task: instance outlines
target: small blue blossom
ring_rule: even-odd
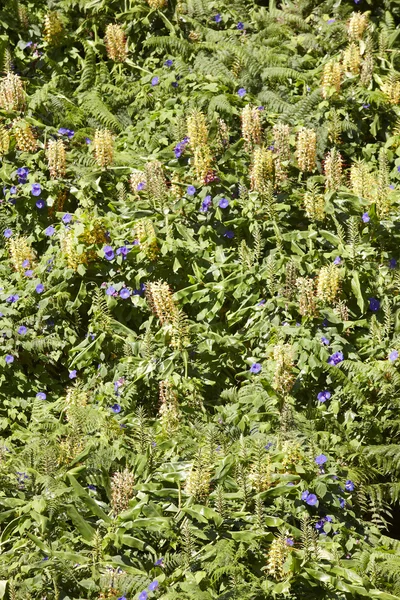
[[[327,23],[328,24],[332,24],[336,21],[334,20],[336,19],[332,18],[328,20]]]
[[[250,368],[250,372],[256,374],[258,374],[262,369],[262,365],[259,363],[253,363]]]
[[[226,198],[222,198],[219,202],[218,206],[223,209],[227,208],[229,206],[229,202]]]
[[[159,78],[158,76],[154,76],[151,81],[151,84],[153,87],[158,85],[159,83]]]
[[[85,143],[88,145],[92,143],[92,140],[90,138],[86,137],[85,138]]]
[[[374,298],[370,298],[369,301],[369,309],[373,312],[377,312],[380,308],[380,302],[378,299]]]
[[[329,365],[333,365],[335,366],[344,360],[343,352],[339,351],[334,353],[328,358],[328,361],[327,361]]]
[[[315,463],[318,465],[322,465],[326,463],[328,459],[324,454],[321,454],[315,458]]]
[[[61,218],[62,222],[66,225],[70,223],[72,220],[72,215],[68,213],[67,213]]]
[[[243,30],[244,29],[244,25],[243,22],[239,22],[237,25],[237,29],[239,30]]]
[[[368,223],[370,220],[370,218],[368,212],[367,212],[362,215],[362,220],[364,223]]]
[[[293,539],[288,537],[288,538],[285,539],[286,544],[291,547],[294,545],[294,541]]]
[[[247,94],[245,93],[247,93],[245,88],[240,88],[237,93],[238,93],[239,97],[242,98]]]
[[[77,370],[71,370],[69,373],[69,379],[71,379],[71,380],[77,377]]]
[[[42,209],[46,207],[46,203],[43,199],[39,199],[36,203],[36,207],[39,209]]]
[[[128,299],[131,295],[131,291],[127,288],[122,288],[119,294],[122,299]]]
[[[233,239],[234,237],[234,232],[230,230],[228,230],[224,233],[224,237],[228,238],[229,239]]]
[[[389,360],[392,362],[396,361],[399,355],[399,352],[396,350],[394,350],[390,352],[389,356]]]
[[[210,195],[207,195],[204,199],[201,205],[200,212],[204,213],[207,212],[210,207],[212,203],[212,199]]]
[[[345,486],[345,490],[350,492],[354,491],[355,486],[353,481],[351,480],[347,480]]]
[[[106,295],[111,296],[113,296],[116,292],[115,288],[113,286],[109,286],[106,291]]]
[[[24,272],[24,275],[27,277],[32,277],[33,275],[33,270],[28,270]]]
[[[330,399],[331,395],[331,393],[327,390],[320,392],[317,394],[317,398],[320,403],[323,403]]]
[[[39,392],[36,394],[36,398],[39,400],[46,400],[47,396],[45,392]]]
[[[13,233],[11,229],[7,228],[4,232],[4,234],[3,234],[5,238],[9,238],[11,237]]]
[[[311,493],[307,490],[303,492],[301,496],[301,499],[307,503],[308,505],[313,506],[317,504],[318,500],[316,495]]]
[[[149,584],[148,589],[148,590],[152,592],[156,590],[158,588],[159,584],[157,580],[155,580]]]
[[[330,344],[330,340],[328,339],[324,336],[322,336],[321,339],[321,343],[324,345],[329,346]]]
[[[165,61],[164,64],[164,65],[168,67],[172,67],[173,65],[173,61],[170,59],[169,59]]]
[[[214,20],[216,23],[220,23],[222,20],[222,18],[220,14],[218,14],[214,16]]]
[[[193,185],[189,185],[191,186],[188,186],[186,191],[187,195],[192,196],[196,193],[196,189]]]
[[[15,195],[17,193],[17,189],[16,186],[11,186],[9,191],[10,195]]]
[[[397,260],[395,258],[391,258],[393,259],[390,259],[389,264],[389,268],[391,269],[395,269],[397,265]]]
[[[55,233],[55,229],[54,227],[50,225],[44,230],[44,234],[49,237],[50,237]]]
[[[115,255],[114,254],[113,248],[110,246],[108,245],[104,247],[103,251],[106,259],[109,260],[113,260]]]
[[[39,183],[33,183],[31,187],[31,194],[34,196],[39,196],[41,193],[41,187]]]
[[[5,360],[6,364],[10,364],[14,362],[14,357],[12,355],[8,354],[5,356]]]
[[[146,600],[148,599],[148,595],[146,591],[142,591],[139,595],[138,600]]]
[[[343,498],[339,498],[339,503],[341,508],[344,508],[346,504],[345,500]]]
[[[88,484],[87,486],[87,490],[88,489],[92,491],[97,491],[97,487],[93,484]]]
[[[341,258],[342,257],[338,256],[334,259],[333,263],[336,265],[339,265],[341,262]]]
[[[136,187],[137,191],[141,191],[145,188],[146,184],[145,182],[139,182]]]
[[[177,88],[179,84],[177,83],[179,82],[175,81],[171,83],[172,87]]]
[[[15,294],[11,294],[6,300],[6,302],[10,303],[14,303],[18,301],[19,299],[19,295]]]
[[[40,283],[36,286],[35,291],[40,294],[41,293],[44,291],[44,285],[41,283]]]
[[[23,325],[19,327],[17,331],[18,331],[18,334],[23,335],[25,335],[27,333],[28,329],[26,326]]]
[[[110,407],[113,413],[114,412],[116,414],[120,413],[122,409],[121,410],[121,406],[117,403],[116,403]]]

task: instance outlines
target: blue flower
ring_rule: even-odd
[[[4,236],[5,238],[9,238],[11,237],[13,233],[11,229],[7,228],[4,232]]]
[[[322,465],[326,463],[328,459],[324,454],[319,454],[315,459],[315,463],[318,465]]]
[[[159,78],[158,76],[154,76],[151,81],[151,84],[153,87],[159,84]]]
[[[204,199],[201,205],[200,212],[204,213],[207,212],[210,207],[212,203],[212,200],[210,195],[207,195]]]
[[[33,273],[33,270],[28,270],[24,272],[24,275],[27,277],[32,277]]]
[[[262,365],[259,363],[253,363],[250,368],[250,372],[256,374],[258,374],[262,369]]]
[[[216,23],[220,23],[222,20],[222,18],[220,14],[218,14],[214,16],[214,20]]]
[[[243,22],[239,22],[237,25],[237,29],[239,30],[243,30],[244,29],[244,25]]]
[[[125,258],[129,252],[129,248],[126,246],[122,246],[116,250],[116,254],[118,255],[122,255],[124,259]]]
[[[113,296],[114,295],[116,291],[114,287],[113,286],[109,286],[106,291],[106,295],[111,296]]]
[[[162,556],[161,558],[157,559],[154,564],[156,565],[154,566],[162,566],[163,564],[163,560],[164,560]]]
[[[85,141],[87,145],[91,144],[91,142],[92,142],[90,138],[86,137],[85,136]]]
[[[318,502],[317,496],[314,494],[308,492],[308,490],[304,491],[306,492],[303,492],[301,497],[304,502],[305,500],[306,504],[307,504],[311,506],[315,506]]]
[[[72,215],[68,213],[66,213],[61,219],[62,221],[65,225],[71,222],[72,220]]]
[[[173,61],[170,59],[169,59],[165,61],[164,64],[165,66],[170,67],[173,65]]]
[[[58,133],[61,135],[67,135],[67,136],[70,140],[74,135],[74,131],[66,128],[59,128]]]
[[[25,335],[26,334],[28,330],[27,327],[22,325],[22,326],[19,327],[17,331],[18,331],[18,334],[23,335]]]
[[[389,355],[389,359],[392,363],[393,362],[398,359],[399,354],[397,350],[393,350]]]
[[[48,226],[44,231],[45,235],[49,237],[51,237],[55,232],[55,228],[52,226]]]
[[[339,503],[341,508],[344,508],[346,503],[344,499],[343,498],[339,498]]]
[[[237,93],[238,93],[239,97],[242,98],[247,94],[245,93],[247,93],[245,88],[240,88]]]
[[[369,301],[369,309],[373,312],[377,312],[380,308],[380,302],[378,299],[374,298],[370,298]]]
[[[391,258],[393,259],[390,259],[389,264],[389,268],[391,269],[395,269],[397,265],[397,260],[395,258]]]
[[[152,592],[156,590],[158,588],[159,584],[157,580],[155,580],[149,584],[148,589],[148,590]]]
[[[36,207],[39,209],[43,209],[46,205],[46,203],[43,199],[39,199],[36,203]]]
[[[189,196],[193,196],[196,192],[196,188],[192,185],[190,185],[189,187],[188,185],[186,192]]]
[[[233,239],[234,237],[234,232],[230,230],[228,230],[224,233],[224,237],[228,238],[229,239]]]
[[[347,480],[345,486],[346,491],[352,492],[353,491],[354,491],[355,486],[353,481],[351,480]]]
[[[77,370],[71,370],[69,373],[69,379],[71,379],[71,380],[77,377]]]
[[[331,393],[327,390],[320,392],[317,394],[317,398],[319,402],[323,403],[330,399],[331,395]]]
[[[15,195],[17,193],[17,189],[16,186],[11,186],[9,191],[10,195]]]
[[[104,247],[103,251],[106,259],[109,260],[115,259],[114,258],[114,252],[112,247],[108,245]]]
[[[19,296],[16,294],[11,294],[6,300],[6,302],[11,303],[17,302],[19,300]]]
[[[88,484],[87,489],[94,491],[97,491],[97,487],[96,486],[92,484]],[[122,598],[124,598],[123,596]],[[120,600],[119,598],[118,600]]]
[[[137,191],[141,191],[145,188],[146,184],[145,182],[139,182],[136,187]]]
[[[120,413],[121,411],[122,410],[120,405],[116,403],[115,404],[111,406],[111,410],[116,414]]]
[[[31,194],[34,196],[39,196],[41,193],[41,187],[39,183],[33,183],[31,187]]]
[[[219,202],[218,206],[223,209],[227,208],[229,206],[229,202],[226,198],[222,198]]]
[[[175,81],[171,83],[172,87],[177,88],[179,84],[177,83],[179,82]]]
[[[142,591],[139,595],[138,600],[147,600],[148,596],[147,592],[146,591]]]
[[[291,538],[286,538],[285,541],[287,545],[292,547],[294,544],[294,540]]]
[[[362,215],[362,220],[364,223],[368,223],[370,220],[370,218],[368,212],[367,212]]]
[[[331,18],[333,19],[330,19],[326,22],[329,24],[333,24],[335,21],[335,19]]]
[[[340,351],[333,353],[328,359],[328,361],[327,361],[329,365],[336,365],[343,361],[344,359],[343,353]]]
[[[14,357],[11,355],[7,354],[5,357],[5,360],[6,364],[10,364],[14,362]]]
[[[39,400],[46,400],[47,396],[45,392],[39,392],[36,394],[36,398]]]
[[[17,169],[16,173],[18,177],[18,182],[22,184],[26,183],[26,180],[29,173],[29,169],[26,167],[22,167]]]
[[[322,336],[321,339],[322,344],[325,345],[329,346],[330,344],[330,340],[328,339],[324,336]]]
[[[127,288],[122,288],[119,294],[122,299],[128,299],[130,296],[131,295],[131,291]]]
[[[336,265],[339,265],[341,262],[341,258],[342,257],[338,256],[334,259],[333,263]]]
[[[39,283],[36,287],[35,289],[37,293],[41,294],[44,290],[44,285],[41,283]]]

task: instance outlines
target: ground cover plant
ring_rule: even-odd
[[[263,2],[251,0],[77,0],[5,2],[0,9],[0,482],[0,599],[219,600],[400,598],[400,371],[400,143],[399,0],[288,0]]]

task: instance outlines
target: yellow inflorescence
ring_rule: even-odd
[[[283,580],[285,577],[285,573],[283,567],[287,557],[289,553],[289,547],[286,542],[284,536],[280,535],[271,542],[270,549],[268,555],[267,566],[266,570],[268,574],[272,577],[277,580]]]
[[[292,372],[293,366],[293,351],[291,345],[287,344],[279,344],[274,348],[274,352],[273,354],[275,362],[275,369],[273,381],[273,388],[282,394],[287,394],[291,390],[295,378]]]
[[[151,282],[146,285],[146,298],[153,312],[158,318],[163,325],[167,325],[166,329],[169,333],[171,337],[170,343],[173,348],[180,349],[188,345],[189,341],[187,322],[186,315],[179,308],[173,299],[173,295],[168,284],[162,281]]]
[[[350,182],[353,193],[358,196],[374,201],[377,193],[377,181],[373,174],[370,172],[367,164],[360,161],[352,164],[350,170]]]
[[[0,156],[7,154],[9,149],[10,143],[10,137],[9,130],[4,127],[0,127]]]
[[[32,268],[35,256],[34,252],[28,239],[24,236],[16,236],[8,239],[8,248],[10,256],[10,260],[12,265],[15,270],[21,273],[25,272],[27,268],[26,266],[23,266],[24,261],[29,260],[29,267]]]
[[[368,19],[366,13],[353,12],[347,26],[349,38],[353,40],[360,40],[363,36],[368,24]]]
[[[135,226],[135,234],[141,248],[149,260],[154,260],[157,258],[159,251],[159,247],[157,242],[156,235],[152,221],[147,218],[145,218],[138,221]]]
[[[338,190],[341,184],[342,180],[342,165],[343,163],[341,155],[334,147],[326,156],[324,164],[325,180],[325,187],[327,191],[334,191]]]
[[[400,80],[393,76],[391,76],[384,82],[381,89],[387,98],[388,102],[395,105],[400,103]]]
[[[63,25],[61,21],[60,17],[57,12],[51,11],[46,14],[44,21],[44,41],[51,45],[57,45],[60,39],[63,32]]]
[[[31,126],[26,122],[22,120],[19,120],[14,123],[13,129],[15,134],[16,142],[17,149],[21,151],[28,152],[35,152],[37,148],[37,142],[32,130]]]
[[[199,465],[197,468],[193,466],[187,477],[185,484],[185,490],[186,494],[193,496],[198,499],[205,501],[210,493],[210,472],[205,466]]]
[[[167,6],[167,0],[147,0],[148,5],[154,10],[159,10]]]
[[[336,265],[332,264],[331,265],[322,267],[319,272],[317,286],[317,296],[319,300],[330,303],[334,302],[340,289],[340,274],[339,270]]]
[[[55,179],[64,177],[66,172],[66,154],[64,142],[60,139],[58,140],[51,140],[48,142],[47,153],[48,166],[50,173],[51,178]]]
[[[116,515],[127,509],[129,505],[129,501],[133,498],[134,492],[135,478],[132,472],[131,473],[127,467],[124,471],[115,473],[111,478],[111,504],[114,514]]]
[[[318,188],[313,188],[313,189],[306,191],[303,199],[304,203],[304,207],[308,218],[313,221],[323,221],[325,218],[325,200],[323,194],[319,193]]]
[[[110,131],[104,129],[102,130],[96,130],[93,143],[94,147],[95,160],[99,167],[105,168],[111,165],[113,161],[114,151],[114,140],[113,136]]]
[[[189,116],[187,120],[187,127],[190,147],[193,153],[195,174],[198,179],[205,180],[211,169],[212,163],[212,156],[208,141],[208,130],[205,115],[199,111],[194,111]]]
[[[124,32],[119,24],[109,24],[106,29],[105,42],[107,54],[110,59],[118,62],[124,62],[127,56],[126,39]]]
[[[333,89],[336,93],[339,93],[341,88],[342,66],[340,62],[333,60],[324,65],[323,73],[321,82],[322,92],[323,97],[326,98],[330,95],[330,91]]]
[[[274,157],[272,151],[262,147],[256,147],[253,153],[250,176],[251,184],[251,189],[257,191],[261,194],[267,194],[270,188],[269,184],[274,178]]]
[[[254,107],[249,104],[243,108],[241,116],[242,132],[242,136],[245,141],[246,148],[249,152],[255,146],[261,144],[261,138],[262,134],[260,112],[257,107]]]
[[[10,72],[0,81],[0,107],[8,111],[22,111],[25,105],[25,95],[22,82],[19,76]]]
[[[178,429],[180,421],[180,414],[177,395],[169,381],[159,381],[159,391],[160,407],[159,411],[161,427],[166,434],[170,435]]]
[[[60,240],[61,251],[65,259],[67,266],[75,271],[77,270],[80,264],[85,264],[87,261],[85,253],[81,254],[77,252],[76,246],[77,246],[75,239],[74,234],[72,229],[65,229],[63,234]]]
[[[315,292],[315,283],[313,279],[307,278],[298,278],[296,281],[296,285],[298,289],[299,293],[299,313],[303,316],[313,317],[317,315],[317,310]]]
[[[343,55],[343,70],[349,72],[355,75],[359,74],[360,70],[361,62],[361,58],[359,44],[352,42],[347,47]]]
[[[162,162],[157,161],[153,161],[146,164],[146,175],[145,179],[148,196],[152,199],[157,208],[162,209],[164,206],[168,191],[164,174]]]
[[[316,166],[316,132],[312,129],[303,128],[299,131],[297,139],[296,156],[299,168],[303,172],[311,172],[315,170]]]

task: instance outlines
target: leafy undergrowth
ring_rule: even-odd
[[[400,598],[400,542],[390,537],[400,498],[400,278],[398,267],[400,236],[400,145],[399,0],[305,0],[273,2],[194,0],[59,0],[7,1],[0,11],[0,174],[3,188],[0,205],[0,599],[219,600]]]

